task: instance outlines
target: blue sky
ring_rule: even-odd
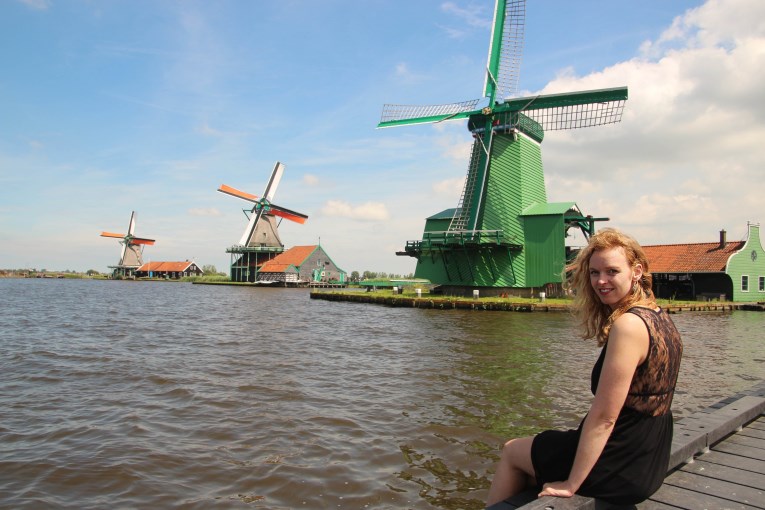
[[[0,113],[0,237],[4,242],[0,266],[104,271],[119,260],[118,241],[98,236],[101,231],[125,232],[132,210],[137,214],[136,234],[158,240],[144,252],[144,260],[193,260],[228,270],[226,247],[236,243],[246,225],[242,201],[215,191],[222,182],[260,196],[276,160],[287,166],[274,202],[309,215],[306,225],[283,222],[279,233],[287,246],[321,243],[339,266],[348,271],[413,272],[414,259],[394,255],[407,241],[420,238],[425,217],[457,204],[467,166],[470,137],[463,122],[375,130],[383,103],[434,104],[480,98],[493,8],[493,1],[375,0],[278,1],[8,0],[0,3]],[[605,10],[601,1],[528,0],[521,95],[628,86],[631,92],[622,124],[548,134],[542,147],[549,201],[575,201],[585,213],[612,218],[609,224],[626,230],[645,244],[715,241],[722,228],[731,240],[744,238],[748,221],[764,222],[765,114],[765,3],[760,0],[659,0],[610,2]]]

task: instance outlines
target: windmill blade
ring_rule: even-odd
[[[526,0],[497,0],[495,10],[489,49],[484,87],[484,96],[489,98],[491,106],[497,101],[513,96],[517,93],[524,42]]]
[[[284,172],[284,165],[277,161],[272,172],[269,182],[263,194],[263,195],[268,202],[272,201],[281,179]]]
[[[154,245],[155,241],[154,239],[141,238],[133,237],[130,241],[129,240],[130,244],[149,245]]]
[[[105,237],[117,238],[122,239],[126,237],[126,235],[124,234],[120,234],[108,232],[101,232],[100,236]]]
[[[257,207],[257,210],[251,215],[247,226],[238,244],[242,246],[247,246],[250,238],[255,230],[255,228],[260,218],[263,213],[263,207]]]
[[[584,91],[571,93],[544,95],[514,99],[498,105],[495,111],[498,115],[504,112],[512,113],[519,112],[538,123],[546,131],[552,131],[596,126],[620,122],[628,93],[627,87]]]
[[[271,204],[269,204],[270,209],[269,213],[292,221],[300,224],[304,224],[308,217],[307,215],[278,206]]]
[[[135,211],[131,212],[131,217],[128,230],[128,235],[132,236],[134,234],[135,228]]]
[[[382,128],[403,125],[407,125],[439,122],[466,118],[475,113],[480,113],[476,110],[476,106],[482,99],[475,99],[469,101],[439,105],[404,105],[388,104],[384,105],[380,122],[377,127]]]
[[[119,265],[123,265],[125,264],[126,256],[128,252],[129,244],[128,242],[123,242],[119,264]]]
[[[217,191],[249,201],[257,203],[258,201],[258,196],[245,192],[224,184],[221,184]]]

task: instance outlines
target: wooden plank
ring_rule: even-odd
[[[711,412],[700,412],[678,421],[676,425],[678,430],[687,431],[707,431],[707,445],[712,445],[765,412],[765,397],[746,396]]]
[[[740,456],[716,450],[713,450],[703,455],[703,459],[705,462],[714,463],[723,466],[733,467],[762,474],[765,474],[765,461]]]
[[[676,508],[697,510],[695,509],[703,509],[710,510],[735,509],[750,510],[758,507],[735,502],[726,499],[697,492],[665,483],[648,501],[637,505],[637,509],[642,510],[655,507],[649,505],[660,504],[670,505]]]
[[[706,461],[706,454],[695,462],[684,466],[681,471],[698,475],[704,477],[725,481],[750,488],[759,489],[765,488],[765,474],[749,471],[735,467],[726,466],[712,463]]]
[[[634,507],[632,507],[641,510],[676,510],[679,508],[685,509],[687,507],[678,507],[677,505],[671,505],[658,501],[648,500],[641,503]]]
[[[537,499],[521,507],[524,510],[600,510],[601,506],[596,506],[596,499],[575,495],[570,498],[563,498],[545,497]]]
[[[751,506],[755,508],[765,508],[765,493],[762,488],[757,489],[740,485],[723,480],[714,479],[683,471],[676,471],[669,476],[665,481],[664,485],[678,487],[701,494],[712,497],[718,497],[729,501]]]
[[[765,440],[765,429],[757,429],[752,427],[746,426],[742,431],[737,433],[743,436],[762,439]]]
[[[496,504],[489,507],[485,510],[513,510],[517,509],[530,510],[598,510],[602,507],[597,505],[594,499],[577,495],[571,498],[562,498],[546,497],[537,499],[536,495],[538,491],[526,491],[522,495],[518,495]],[[520,501],[521,505],[517,505]]]
[[[692,460],[695,455],[707,447],[707,435],[706,431],[697,431],[679,428],[675,428],[671,449],[669,463],[670,469]]]
[[[755,450],[762,450],[762,453],[759,455],[765,455],[765,440],[746,436],[739,434],[735,434],[726,439],[726,441],[731,443],[749,447]]]
[[[719,443],[712,448],[713,451],[719,451],[741,456],[747,458],[763,461],[765,461],[765,450],[757,449],[733,443],[729,441],[724,441],[726,442]]]

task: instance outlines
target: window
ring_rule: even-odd
[[[741,280],[741,291],[744,292],[748,292],[748,275],[742,275]]]
[[[759,279],[759,292],[765,292],[765,276],[760,276]]]

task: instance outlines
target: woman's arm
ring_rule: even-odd
[[[648,331],[642,319],[631,313],[625,313],[614,322],[609,333],[608,346],[595,397],[589,412],[584,421],[575,458],[568,480],[546,484],[539,495],[570,497],[578,490],[601,454],[616,422],[627,396],[635,370],[647,358],[649,343]]]

